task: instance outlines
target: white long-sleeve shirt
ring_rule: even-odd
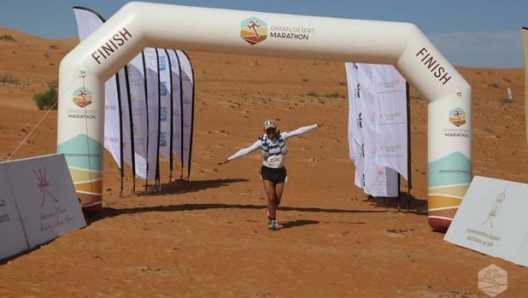
[[[284,167],[284,161],[287,151],[283,150],[279,153],[267,156],[263,154],[263,165],[270,168],[280,168]],[[229,162],[233,160],[248,154],[259,148],[263,148],[263,141],[261,137],[254,143],[248,147],[243,148],[228,158]],[[281,132],[280,134],[284,142],[287,138],[300,135],[310,131],[317,128],[317,124],[313,124],[313,125],[301,127],[295,130],[288,132]],[[273,139],[267,139],[267,143],[268,141],[270,146],[276,146],[279,141],[277,137]]]

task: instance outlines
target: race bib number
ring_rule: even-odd
[[[280,155],[276,155],[270,156],[267,160],[267,161],[270,167],[275,168],[281,167],[282,165],[283,159],[283,155],[279,154]]]

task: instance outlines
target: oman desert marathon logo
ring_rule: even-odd
[[[84,87],[80,87],[73,92],[73,102],[78,106],[82,108],[86,107],[92,103],[92,92]]]
[[[467,119],[466,120],[466,115],[465,111],[460,108],[458,108],[451,110],[449,113],[449,121],[454,125],[458,127],[459,127],[466,123]]]
[[[247,42],[252,45],[259,43],[267,39],[268,24],[264,21],[256,17],[252,17],[242,21],[241,26],[240,36]]]
[[[46,174],[46,169],[45,167],[42,169],[38,169],[38,171],[33,168],[33,171],[38,182],[37,185],[42,194],[41,201],[41,207],[43,207],[47,197],[52,200],[58,203],[58,201],[55,197],[49,190],[51,186]]]

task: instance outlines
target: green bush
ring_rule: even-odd
[[[47,110],[53,107],[55,111],[58,107],[59,106],[54,104],[58,101],[58,86],[57,82],[51,82],[53,83],[48,83],[48,90],[43,93],[38,93],[34,95],[33,99],[40,110]]]

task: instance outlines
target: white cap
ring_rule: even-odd
[[[265,120],[263,126],[264,126],[264,130],[266,130],[270,128],[276,128],[276,123],[272,120]]]

